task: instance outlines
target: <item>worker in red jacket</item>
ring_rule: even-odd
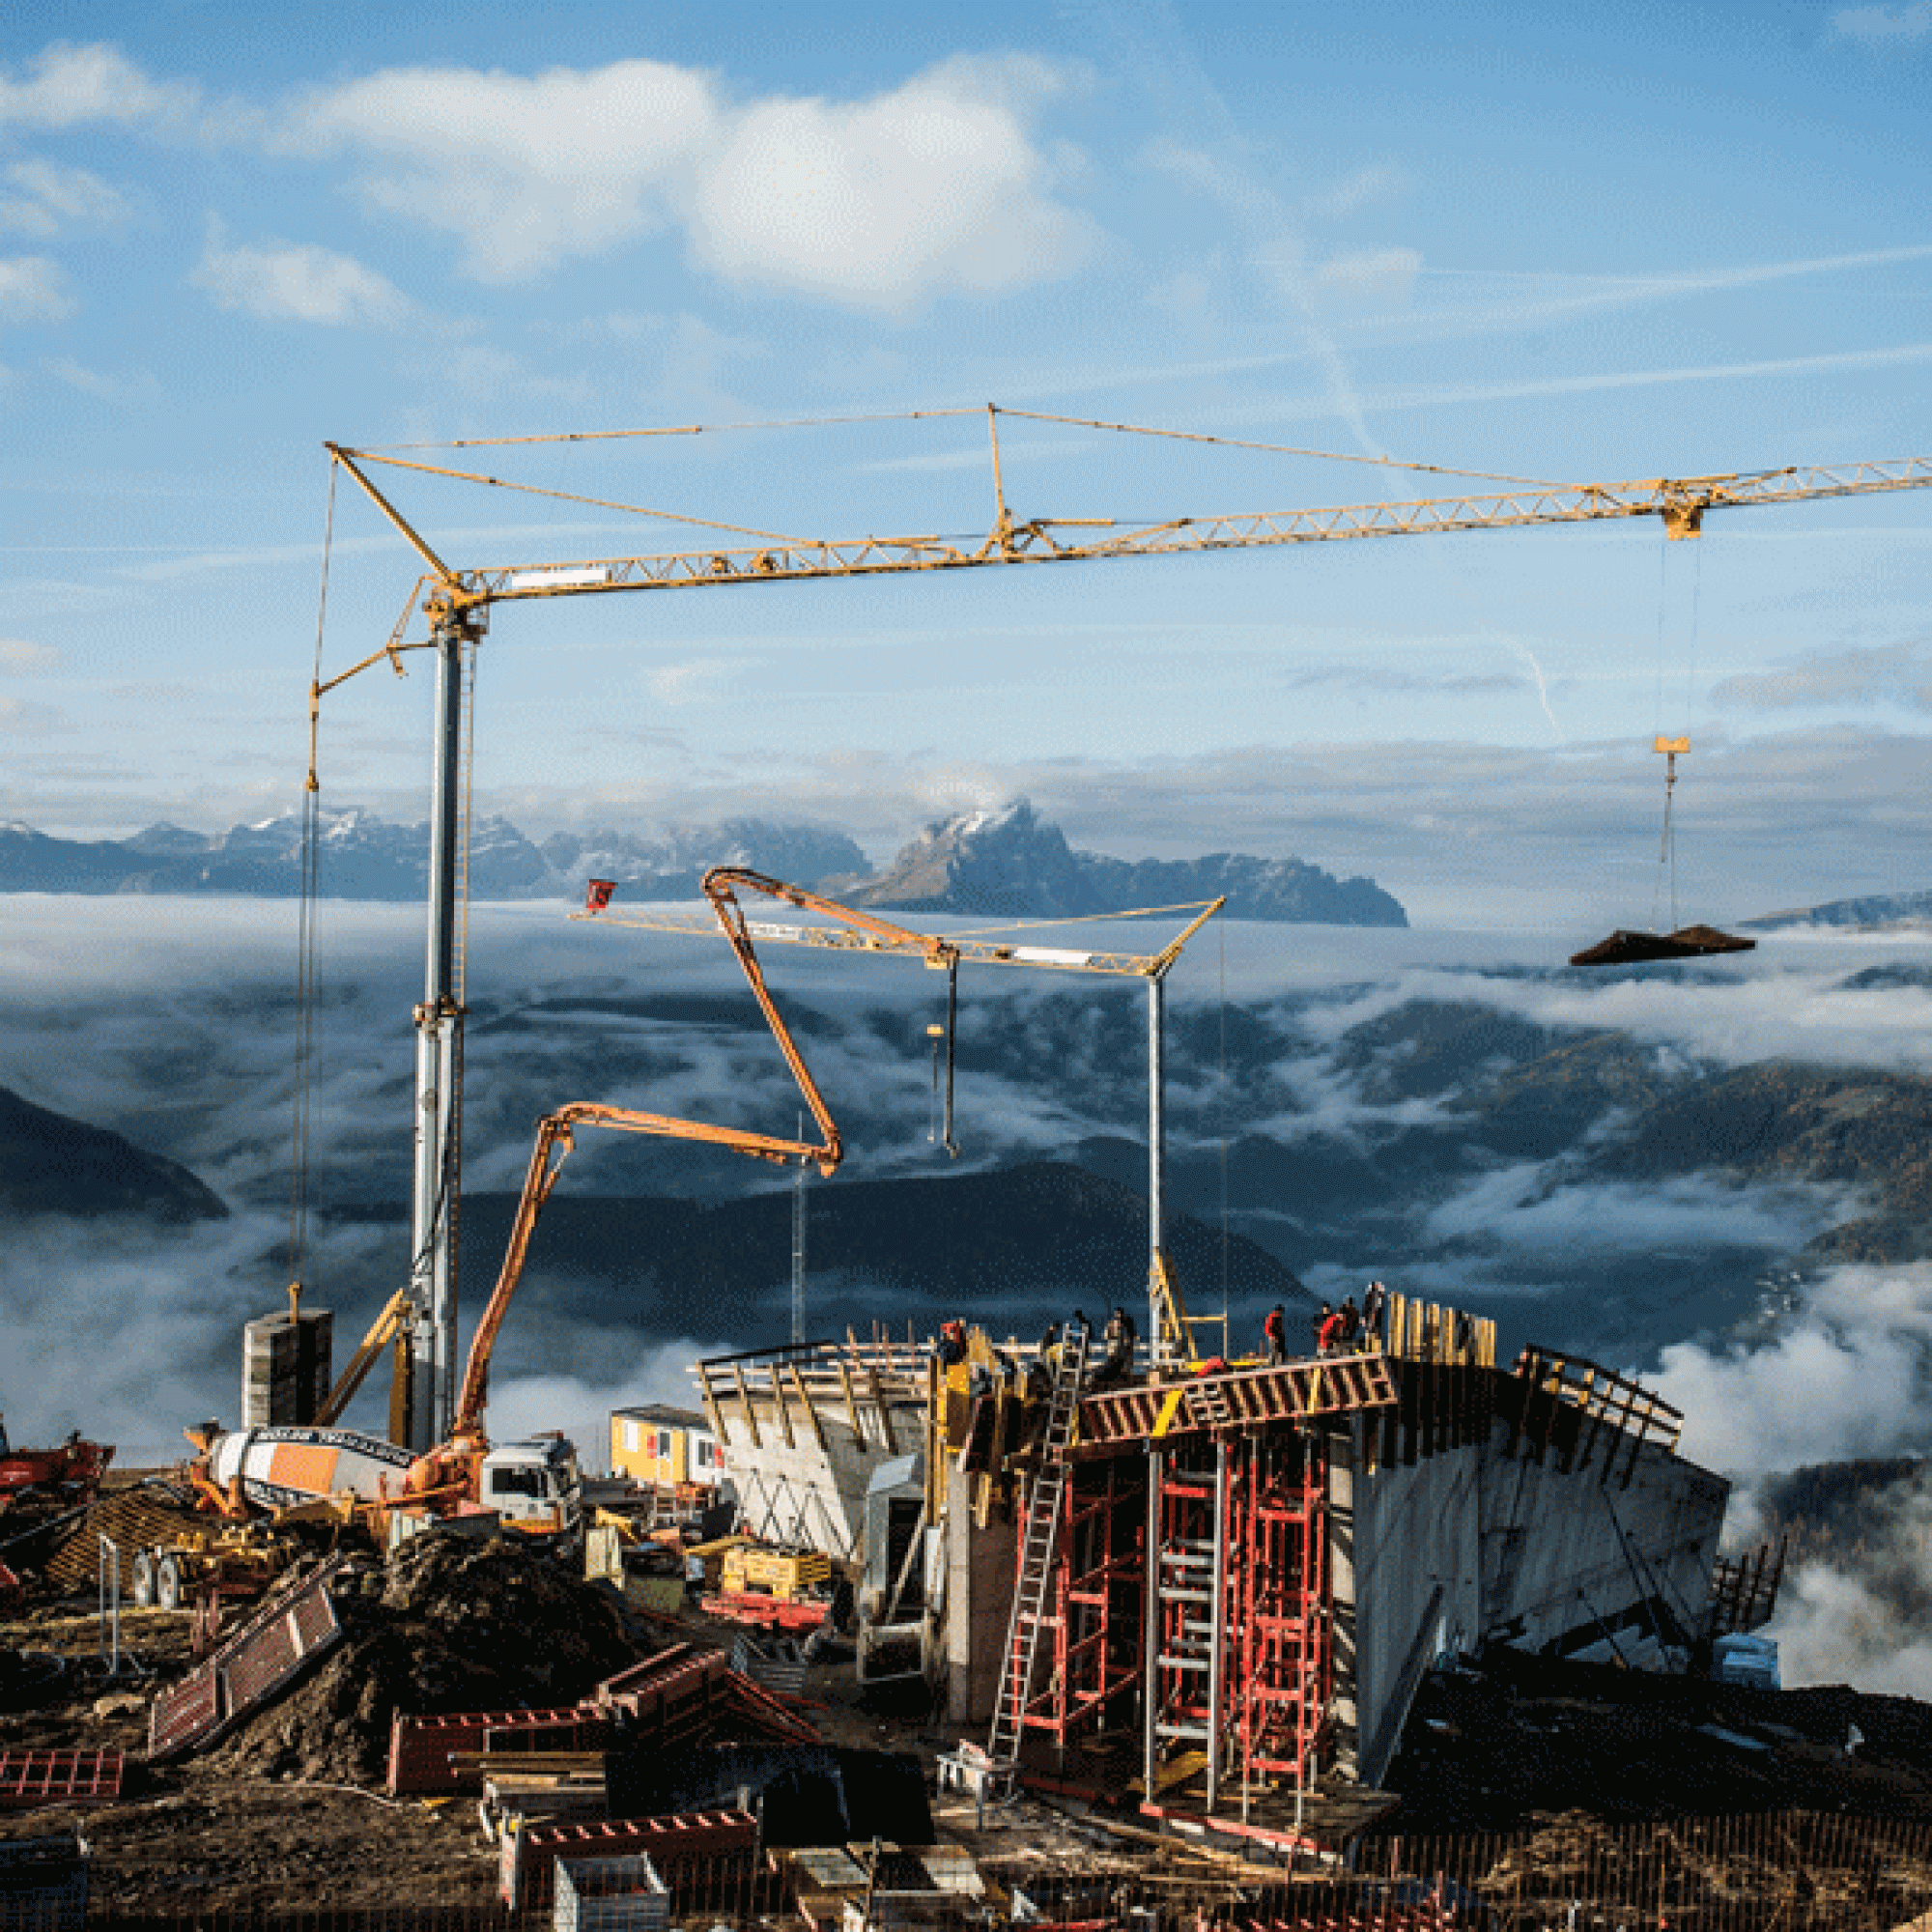
[[[1318,1338],[1318,1352],[1326,1355],[1338,1352],[1344,1344],[1348,1319],[1343,1310],[1335,1309],[1330,1311],[1322,1322]]]
[[[1264,1319],[1264,1337],[1268,1362],[1272,1365],[1280,1365],[1287,1360],[1285,1312],[1282,1304],[1276,1303]]]

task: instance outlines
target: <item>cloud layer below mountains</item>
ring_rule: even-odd
[[[1217,1173],[1233,1172],[1237,1227],[1318,1230],[1311,1286],[1355,1287],[1402,1243],[1404,1288],[1492,1310],[1562,1348],[1577,1278],[1629,1288],[1593,1294],[1623,1326],[1621,1350],[1596,1337],[1599,1358],[1634,1368],[1687,1414],[1686,1453],[1748,1483],[1800,1463],[1919,1452],[1932,1344],[1932,1266],[1800,1268],[1795,1289],[1757,1278],[1850,1208],[1838,1190],[1744,1185],[1693,1173],[1643,1187],[1605,1179],[1582,1149],[1411,1178],[1413,1195],[1323,1222],[1324,1189],[1394,1134],[1420,1149],[1460,1142],[1468,1065],[1435,1093],[1412,1003],[1487,1010],[1498,1028],[1624,1030],[1661,1074],[1769,1058],[1926,1069],[1932,996],[1899,942],[1780,938],[1719,967],[1590,980],[1512,936],[1233,925],[1199,935],[1170,984],[1170,1102],[1177,1187],[1210,1220]],[[280,1303],[289,1223],[295,908],[279,901],[20,898],[0,947],[0,1084],[189,1165],[238,1208],[232,1222],[179,1232],[50,1221],[12,1228],[0,1245],[0,1357],[12,1366],[0,1398],[16,1440],[79,1428],[171,1454],[182,1424],[235,1409],[242,1321]],[[474,1189],[516,1187],[539,1112],[582,1097],[789,1132],[798,1097],[724,949],[708,942],[571,925],[555,906],[477,907],[470,927],[468,1173]],[[1136,1185],[1146,1121],[1145,1001],[1131,982],[984,974],[962,982],[957,1128],[969,1167],[1105,1145]],[[412,907],[324,905],[309,1191],[318,1211],[404,1198],[407,1183],[412,1002],[421,995],[422,918]],[[928,1023],[941,1016],[932,980],[909,966],[767,948],[769,976],[853,1145],[847,1173],[863,1179],[935,1172]],[[696,1299],[673,1335],[640,1333],[613,1303],[610,1328],[543,1343],[510,1326],[498,1371],[497,1411],[507,1428],[562,1420],[582,1433],[622,1402],[685,1398],[684,1364],[734,1335]],[[1870,1688],[1932,1688],[1880,1580],[1813,1564],[1795,1572],[1781,1621],[1791,1681],[1849,1673]],[[623,1136],[584,1136],[562,1189],[720,1198],[773,1181],[728,1154]],[[317,1216],[305,1273],[336,1306],[341,1356],[403,1263],[397,1229]],[[1661,1349],[1636,1291],[1666,1255],[1726,1291]],[[1151,950],[1159,940],[1143,926],[1117,943]]]

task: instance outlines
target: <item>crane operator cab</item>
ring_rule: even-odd
[[[482,1463],[478,1500],[486,1508],[497,1510],[504,1521],[531,1531],[573,1528],[581,1517],[582,1486],[574,1444],[558,1435],[549,1435],[493,1446]]]

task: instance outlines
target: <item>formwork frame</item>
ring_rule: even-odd
[[[1333,1686],[1331,1582],[1326,1512],[1327,1467],[1320,1437],[1309,1432],[1248,1437],[1244,1447],[1239,1511],[1242,1550],[1235,1572],[1237,1582],[1234,1621],[1237,1652],[1237,1714],[1236,1743],[1244,1798],[1257,1776],[1284,1776],[1300,1791],[1311,1784],[1326,1734]]]
[[[1238,1792],[1243,1810],[1252,1790],[1313,1788],[1328,1743],[1334,1670],[1325,1442],[1321,1431],[1270,1429],[1149,1444],[1145,1456],[1120,1455],[1079,1463],[1056,1553],[1051,1613],[1054,1667],[1027,1706],[1027,1732],[1051,1740],[1060,1764],[1069,1744],[1139,1691],[1144,1791],[1157,1797],[1179,1760],[1192,1763],[1181,1783],[1204,1772],[1208,1811]]]
[[[1139,1466],[1133,1458],[1118,1457],[1067,1465],[1068,1484],[1053,1553],[1047,1627],[1052,1635],[1051,1671],[1035,1688],[1021,1716],[1022,1732],[1051,1742],[1057,1767],[1064,1767],[1067,1745],[1081,1732],[1103,1725],[1140,1684],[1145,1571],[1146,1520]]]

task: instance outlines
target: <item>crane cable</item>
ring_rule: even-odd
[[[378,460],[388,460],[390,452],[496,447],[555,443],[571,444],[653,438],[785,430],[1003,414],[1025,420],[1299,457],[1499,482],[1523,487],[1557,488],[1548,480],[1410,461],[1385,455],[1336,451],[1018,409],[989,404],[873,413],[854,413],[731,423],[667,425],[620,430],[457,440],[365,447],[356,453]],[[493,477],[468,478],[542,495],[564,495]],[[463,472],[431,471],[455,476]]]
[[[316,720],[311,719],[310,763],[305,777],[300,840],[295,1059],[293,1104],[289,1266],[292,1283],[300,1281],[308,1236],[308,1181],[316,1013],[319,1002],[317,968],[317,916],[319,893],[320,826],[319,784],[315,756]],[[331,459],[319,593],[314,681],[319,687],[322,671],[338,467]]]
[[[1220,1102],[1219,1166],[1220,1201],[1220,1251],[1224,1352],[1228,1352],[1231,1312],[1230,1284],[1230,1161],[1228,1129],[1229,1110],[1227,1036],[1228,1022],[1226,923],[1219,927],[1219,998],[1218,1086]]]
[[[1674,802],[1679,748],[1689,749],[1690,713],[1694,698],[1695,658],[1700,616],[1703,548],[1699,544],[1692,566],[1691,602],[1684,688],[1683,730],[1672,740],[1663,734],[1664,647],[1667,575],[1669,548],[1667,541],[1662,548],[1659,608],[1659,635],[1655,747],[1666,755],[1665,799],[1650,925],[1655,932],[1666,873],[1670,892],[1671,931],[1681,928],[1678,889]]]

